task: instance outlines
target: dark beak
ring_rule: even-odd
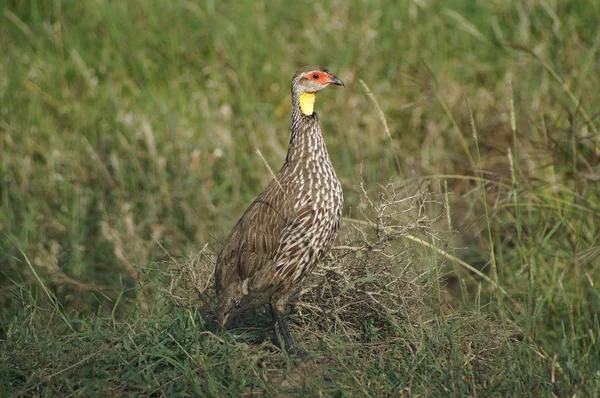
[[[345,87],[344,83],[337,77],[332,75],[331,79],[329,83],[330,84],[334,84],[340,86]]]

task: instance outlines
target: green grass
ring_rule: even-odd
[[[600,123],[596,117],[600,108],[598,64],[600,3],[580,1],[349,1],[344,3],[243,1],[232,4],[187,1],[79,2],[7,0],[0,2],[0,352],[0,395],[161,395],[288,394],[446,396],[598,396],[600,388]],[[309,296],[296,305],[294,335],[312,356],[306,363],[251,342],[252,325],[227,332],[216,329],[194,301],[199,282],[188,272],[178,273],[187,258],[206,246],[213,252],[247,205],[271,178],[257,148],[275,171],[285,157],[289,126],[289,80],[296,69],[306,64],[324,64],[347,84],[344,90],[324,90],[316,103],[332,159],[344,189],[346,223],[340,246],[355,227],[368,228],[365,217],[388,216],[386,254],[396,259],[398,269],[410,269],[425,290],[401,320],[385,315],[390,308],[376,307],[377,318],[369,327],[335,318],[337,307],[323,317],[301,304],[335,305],[335,296]],[[373,243],[353,237],[362,271],[382,269],[387,262],[366,246]],[[383,288],[390,279],[360,273],[338,283],[364,293],[366,282]],[[382,210],[379,194],[399,200],[415,194],[391,215]],[[344,264],[338,249],[326,265]],[[392,309],[413,295],[394,295]],[[259,312],[255,322],[266,324]]]

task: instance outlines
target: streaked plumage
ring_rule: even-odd
[[[312,111],[316,92],[332,84],[344,86],[341,81],[324,68],[315,65],[298,69],[292,80],[292,118],[291,135],[286,159],[283,166],[267,187],[246,210],[227,238],[216,264],[216,290],[218,297],[218,316],[220,325],[229,328],[238,314],[251,307],[270,303],[274,321],[274,342],[279,345],[279,334],[283,337],[288,351],[296,351],[284,317],[285,306],[292,291],[315,266],[332,245],[340,225],[343,201],[342,190],[329,157],[322,135],[318,115]]]

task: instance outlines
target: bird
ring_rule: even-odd
[[[327,69],[320,66],[305,66],[296,71],[291,82],[292,111],[291,116],[291,131],[287,153],[284,164],[261,194],[250,204],[224,241],[215,266],[215,288],[217,296],[217,319],[220,326],[227,329],[232,327],[236,318],[245,310],[269,304],[273,321],[273,343],[281,349],[281,337],[288,352],[293,353],[297,351],[286,321],[285,312],[287,301],[294,290],[331,248],[341,224],[343,205],[343,192],[327,150],[322,133],[319,119],[314,107],[317,92],[331,85],[345,87],[344,83]]]

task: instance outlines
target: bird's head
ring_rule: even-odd
[[[344,87],[344,83],[327,69],[319,66],[307,66],[298,70],[295,74],[292,80],[292,98],[294,105],[299,107],[303,114],[310,116],[313,112],[316,93],[321,90],[332,84]]]

